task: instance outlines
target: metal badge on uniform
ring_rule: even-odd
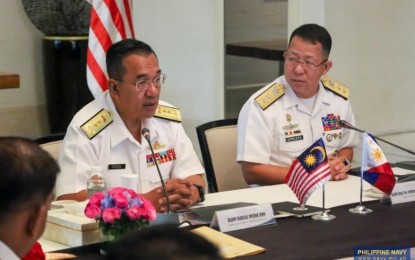
[[[152,145],[153,150],[156,150],[164,148],[166,145],[167,144],[161,144],[157,141],[155,141]],[[150,149],[149,147],[148,149]]]
[[[296,124],[292,124],[291,122],[292,120],[292,116],[289,114],[286,115],[286,120],[288,123],[289,124],[282,127],[284,131],[285,130],[291,130],[296,128],[300,125]]]
[[[108,166],[108,170],[115,170],[126,169],[126,164],[109,164]]]
[[[301,134],[301,129],[295,130],[294,129],[300,126],[297,124],[292,124],[292,118],[291,114],[286,113],[286,120],[289,124],[282,127],[284,131],[286,137],[285,139],[287,143],[289,142],[303,140],[304,138],[302,134]]]

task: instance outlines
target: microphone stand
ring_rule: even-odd
[[[168,194],[165,185],[165,183],[161,174],[157,160],[156,160],[152,145],[151,146],[150,135],[149,131],[147,128],[143,128],[142,133],[144,137],[149,145],[152,156],[162,185],[162,189],[165,197],[168,211],[167,213],[157,213],[157,216],[155,221],[154,222],[150,222],[150,226],[153,226],[165,224],[179,224],[179,218],[178,214],[171,211],[171,206]]]
[[[406,152],[411,153],[409,154],[415,155],[415,152],[397,145],[383,139],[374,135],[372,135],[374,138],[388,144]],[[340,126],[344,127],[345,128],[357,131],[363,133],[366,131],[357,128],[346,121],[344,120],[340,120]]]

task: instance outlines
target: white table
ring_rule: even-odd
[[[206,194],[206,200],[202,203],[198,204],[197,207],[217,205],[238,202],[248,202],[260,204],[263,203],[272,203],[286,201],[299,202],[291,190],[286,184],[279,184],[281,185],[266,186],[214,193]],[[349,176],[348,179],[340,181],[330,181],[326,183],[325,192],[325,207],[329,208],[352,203],[360,201],[360,177]],[[68,248],[68,246],[57,243],[42,238],[38,241],[41,243],[42,247],[45,252],[58,250]],[[322,187],[312,194],[307,203],[307,205],[322,207]],[[363,192],[363,201],[380,200],[380,194],[369,192]],[[369,190],[373,187],[369,184],[363,181],[363,190]]]

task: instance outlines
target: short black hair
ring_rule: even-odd
[[[106,58],[106,62],[107,70],[109,78],[118,79],[116,80],[121,80],[125,72],[125,68],[123,66],[122,62],[124,58],[131,54],[137,54],[141,55],[146,56],[153,54],[157,57],[153,49],[147,44],[141,41],[134,39],[125,39],[111,45],[107,52]]]
[[[330,35],[326,28],[316,24],[304,24],[293,31],[290,37],[289,42],[290,43],[295,36],[299,37],[304,40],[310,42],[314,44],[320,43],[322,46],[323,51],[323,55],[327,58],[328,58],[331,50],[332,44],[332,40]]]
[[[48,197],[52,194],[55,184],[57,176],[60,170],[58,165],[55,159],[38,145],[35,141],[21,137],[0,137],[0,219],[5,216],[13,212],[17,213],[33,205],[39,205],[45,202]]]
[[[175,225],[169,225],[150,226],[134,232],[128,233],[119,240],[111,244],[108,250],[107,257],[108,260],[118,260],[149,259],[178,260],[185,259],[204,260],[223,259],[219,254],[218,248],[204,238],[183,228],[179,228]]]

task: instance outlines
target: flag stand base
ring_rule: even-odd
[[[293,210],[298,211],[306,211],[309,209],[304,206],[306,205],[301,205],[298,207],[294,207]]]
[[[311,216],[312,219],[317,220],[328,221],[332,220],[336,218],[336,216],[329,214],[326,212],[322,212],[322,213],[314,215]]]
[[[368,214],[374,211],[370,209],[369,209],[362,205],[358,205],[354,208],[350,208],[349,211],[350,212],[356,214]]]

